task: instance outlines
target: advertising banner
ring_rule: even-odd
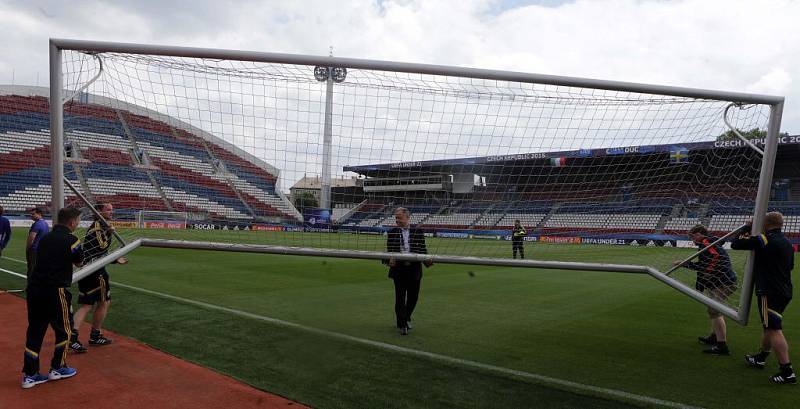
[[[175,222],[166,221],[162,222],[144,222],[142,227],[149,229],[185,229],[187,225],[183,222]]]
[[[256,231],[284,231],[284,227],[282,226],[268,225],[253,225],[251,230]]]
[[[581,237],[573,237],[551,236],[540,236],[539,239],[540,242],[549,243],[558,243],[577,244],[581,244]]]
[[[304,219],[304,226],[307,231],[326,231],[330,229],[331,225],[331,213],[330,209],[318,208],[306,208],[303,215]]]

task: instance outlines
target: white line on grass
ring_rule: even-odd
[[[8,274],[22,278],[27,279],[27,276],[22,274],[18,273],[8,270],[0,268],[0,271],[4,272]]]
[[[377,341],[370,340],[330,331],[324,330],[243,311],[189,299],[115,282],[116,286],[162,298],[208,309],[220,311],[281,326],[338,339],[379,348],[386,350],[472,368],[476,368],[506,375],[510,375],[564,388],[618,398],[625,400],[673,408],[696,408],[696,407],[679,403],[631,393],[623,391],[595,386],[497,366],[448,356],[404,347]]]
[[[28,263],[22,260],[17,259],[5,256],[2,256],[1,258],[13,261],[19,263],[23,264],[27,264]]]

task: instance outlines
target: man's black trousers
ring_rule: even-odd
[[[398,328],[405,328],[410,319],[418,300],[421,282],[421,279],[417,279],[411,274],[402,274],[393,279],[395,288],[395,311]]]
[[[524,259],[524,252],[523,241],[521,240],[512,240],[512,248],[513,258],[517,258],[517,254],[519,251],[520,258]]]
[[[47,328],[51,325],[55,334],[55,347],[54,354],[50,367],[55,369],[66,366],[67,345],[71,332],[71,293],[65,288],[28,286],[27,293],[28,326],[26,336],[26,346],[23,371],[26,375],[32,375],[39,372],[39,355]]]

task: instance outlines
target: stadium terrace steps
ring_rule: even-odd
[[[694,217],[676,217],[667,221],[664,226],[664,232],[668,234],[684,234],[690,229],[697,224],[701,224],[701,219]]]
[[[8,213],[12,212],[23,213],[34,207],[48,207],[51,201],[51,189],[49,175],[47,171],[42,169],[36,170],[29,169],[25,171],[17,174],[9,174],[0,176],[0,203]],[[69,189],[65,187],[65,199],[70,200],[74,200],[75,194]],[[79,192],[83,192],[77,181],[71,179],[76,185]],[[48,182],[45,184],[41,183],[37,183],[37,179]],[[37,173],[41,178],[36,177]],[[34,184],[30,183],[34,180]]]
[[[89,201],[93,203],[97,203],[96,198],[89,187],[88,182],[85,176],[81,167],[77,164],[72,164],[71,168],[72,168],[74,175],[67,174],[66,177],[71,180],[73,177],[78,180],[78,184],[73,184],[81,194],[83,194]],[[65,190],[72,190],[67,187]]]
[[[45,185],[27,186],[21,189],[0,196],[0,201],[6,212],[25,212],[33,207],[44,206],[51,201],[51,185]]]
[[[81,157],[92,162],[132,166],[133,164],[130,155],[126,152],[121,152],[117,150],[98,148],[92,148],[85,150],[81,150]]]
[[[0,174],[8,173],[12,172],[23,171],[32,167],[46,167],[50,165],[49,146],[45,146],[34,149],[0,154]]]
[[[21,131],[23,132],[9,130],[0,134],[0,138],[2,138],[2,145],[0,145],[0,154],[26,152],[24,151],[35,150],[45,147],[49,147],[50,139],[49,132],[31,130]],[[1,121],[0,125],[4,125]]]
[[[48,98],[37,96],[3,95],[0,98],[0,115],[13,115],[19,113],[32,113],[49,114],[49,107]]]
[[[356,210],[351,217],[341,223],[346,226],[374,227],[377,222],[384,217],[383,214],[387,206],[383,204],[369,203],[365,203]],[[368,219],[374,219],[371,225],[362,225],[361,223]]]
[[[170,211],[164,204],[160,197],[158,198],[144,197],[140,195],[121,193],[117,193],[113,194],[97,195],[97,200],[112,203],[120,210],[127,209],[129,214],[133,214],[141,210]]]
[[[471,213],[461,213],[439,214],[432,215],[425,220],[425,226],[434,225],[447,225],[470,226],[482,215],[479,213]]]
[[[719,214],[711,217],[710,224],[709,222],[708,230],[714,232],[724,232],[726,233],[738,228],[751,218],[751,216],[743,215]]]
[[[513,213],[507,213],[500,218],[495,224],[498,227],[510,228],[513,227],[515,220],[520,220],[521,224],[527,228],[538,226],[539,224],[544,218],[547,215],[543,213],[521,213],[515,212]]]
[[[230,203],[222,204],[215,201],[176,189],[168,185],[161,185],[167,197],[173,202],[173,206],[180,211],[207,211],[223,217],[234,219],[250,219],[249,215],[241,211],[231,207]]]
[[[149,209],[166,210],[174,203],[178,208],[238,219],[250,218],[248,209],[251,205],[257,215],[287,218],[295,221],[301,216],[286,199],[276,192],[274,175],[236,155],[188,132],[149,118],[103,106],[70,101],[65,106],[65,139],[77,149],[80,157],[91,162],[87,164],[73,163],[71,174],[84,173],[89,191],[103,198],[114,197],[124,201],[124,206],[138,207],[145,206]],[[0,174],[6,182],[1,197],[12,195],[14,202],[28,202],[26,209],[33,203],[41,205],[50,201],[49,193],[44,195],[45,186],[49,187],[49,172],[45,169],[49,164],[49,111],[47,98],[10,95],[0,96]],[[132,168],[136,162],[132,155],[139,147],[162,167],[161,172]],[[230,170],[242,171],[239,175],[221,174],[212,164],[217,155]],[[43,171],[24,172],[32,167]]]
[[[134,135],[129,126],[127,121],[124,116],[122,111],[115,109],[116,117],[120,123],[126,136],[127,136],[133,149],[135,162],[139,164],[149,164],[149,155],[145,160],[145,151],[138,144]],[[160,196],[163,204],[163,206],[166,211],[175,212],[176,210],[172,207],[172,203],[168,199],[156,177],[150,169],[144,169],[149,179],[151,184],[156,190]]]

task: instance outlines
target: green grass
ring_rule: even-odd
[[[412,335],[401,338],[393,328],[393,287],[382,264],[370,261],[142,248],[130,254],[130,266],[110,266],[114,302],[106,327],[176,355],[241,379],[250,384],[317,407],[622,407],[623,403],[505,375],[398,353],[159,298],[113,286],[117,282],[357,337],[458,358],[681,403],[709,407],[796,407],[796,388],[770,386],[766,377],[777,368],[773,358],[767,371],[745,369],[740,356],[757,348],[760,331],[754,311],[748,328],[729,323],[729,341],[734,355],[727,358],[704,356],[694,338],[709,331],[704,307],[647,276],[629,274],[442,265],[426,270]],[[679,249],[533,244],[526,247],[528,255],[548,259],[640,264],[682,258],[690,250]],[[326,245],[331,235],[215,232],[216,241],[250,237],[261,242]],[[470,255],[508,255],[510,243],[430,239],[432,252],[468,246]],[[338,245],[380,249],[381,237],[350,236]],[[789,343],[800,339],[797,309],[790,305],[785,318]],[[22,231],[16,231],[12,247],[3,255],[22,259]],[[0,275],[0,287],[19,287],[21,280]],[[22,272],[24,266],[2,259],[0,267]],[[205,232],[193,234],[202,240],[212,236]],[[742,254],[734,252],[738,264]]]

